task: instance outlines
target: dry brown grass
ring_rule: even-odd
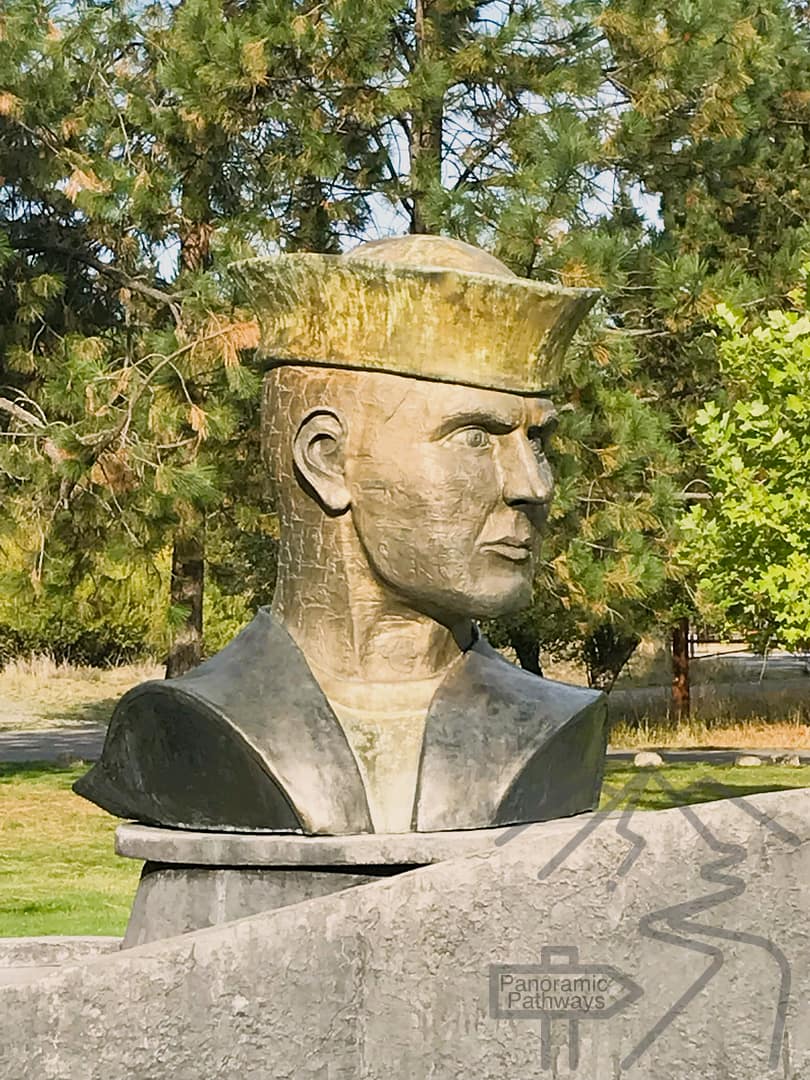
[[[755,718],[748,720],[733,720],[729,719],[711,720],[694,718],[673,728],[669,724],[646,721],[638,725],[617,724],[611,732],[611,746],[615,748],[644,749],[705,747],[739,749],[783,749],[810,750],[810,726],[800,714],[780,721]]]
[[[117,699],[131,687],[150,678],[161,677],[163,669],[152,663],[134,664],[111,668],[95,668],[54,661],[51,656],[39,656],[12,661],[0,671],[0,730],[32,730],[44,728],[80,726],[106,723]]]

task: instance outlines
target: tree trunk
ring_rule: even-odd
[[[589,686],[610,693],[621,672],[628,662],[640,643],[640,639],[636,634],[618,631],[612,623],[604,623],[597,627],[586,636],[583,646],[583,656],[586,664]]]
[[[175,631],[169,650],[166,667],[166,678],[172,678],[181,675],[197,666],[202,657],[203,608],[205,568],[204,519],[202,513],[192,507],[192,522],[180,526],[174,537],[172,556],[171,583],[171,606],[184,608],[187,614],[181,626]],[[205,269],[210,263],[211,238],[214,230],[209,220],[210,214],[208,178],[204,175],[198,175],[188,179],[183,195],[183,218],[180,259],[183,269],[193,272]]]
[[[183,534],[175,536],[172,554],[171,585],[171,604],[185,609],[187,613],[181,626],[175,633],[170,647],[166,667],[166,678],[176,677],[196,667],[201,662],[202,648],[204,579],[204,545],[202,520],[198,531],[195,535]]]
[[[184,268],[193,271],[206,268],[210,262],[210,244],[213,227],[205,223],[196,223],[188,228],[182,240],[181,253],[181,261]]]
[[[444,102],[442,96],[427,95],[414,104],[411,119],[410,136],[411,218],[410,233],[419,234],[431,233],[434,229],[426,206],[430,191],[441,186],[443,115]],[[428,12],[431,0],[416,0],[414,16],[416,66],[430,63],[433,49],[434,30]]]
[[[300,182],[295,195],[297,206],[297,225],[287,239],[285,251],[292,252],[315,252],[329,254],[340,254],[340,241],[335,231],[334,224],[328,213],[324,183],[318,177],[306,176]]]
[[[540,644],[535,637],[524,633],[513,628],[509,633],[509,641],[517,656],[522,668],[542,677],[542,670],[540,662]]]
[[[689,634],[689,617],[683,617],[672,627],[672,686],[671,707],[672,719],[676,724],[689,718],[690,714]]]

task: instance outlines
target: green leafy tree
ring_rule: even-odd
[[[778,646],[807,649],[810,644],[810,493],[806,482],[810,457],[810,309],[805,288],[793,292],[794,310],[770,312],[760,323],[752,326],[743,313],[722,305],[718,313],[725,332],[720,337],[719,354],[725,390],[697,413],[694,433],[703,451],[710,499],[692,508],[685,522],[685,549],[693,566],[700,566],[699,595],[709,612],[718,615],[762,649]]]
[[[703,448],[692,435],[696,411],[723,385],[712,313],[721,298],[749,312],[783,303],[807,251],[810,186],[808,182],[808,85],[810,62],[807,20],[801,9],[782,0],[655,4],[618,0],[607,5],[601,19],[616,62],[611,78],[622,109],[612,141],[615,176],[656,197],[661,223],[633,253],[626,286],[613,299],[617,323],[634,338],[647,393],[669,416],[681,459],[680,480],[687,500],[694,498],[704,474]],[[689,583],[701,569],[673,559],[681,579],[671,581],[668,604],[672,613],[673,709],[676,716],[688,712],[688,629],[697,612]]]

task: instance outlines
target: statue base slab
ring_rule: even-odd
[[[496,849],[524,826],[450,832],[321,836],[290,834],[250,834],[178,830],[126,823],[116,831],[116,853],[145,862],[123,945],[128,948],[221,924],[376,881],[457,857]],[[569,818],[532,826],[551,836],[568,827]],[[575,819],[584,822],[590,814]]]

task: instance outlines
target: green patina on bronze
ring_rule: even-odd
[[[599,295],[594,290],[570,289],[519,278],[494,257],[460,242],[436,237],[406,237],[401,240],[364,244],[348,256],[299,254],[253,259],[236,264],[233,270],[246,287],[261,330],[261,352],[272,361],[387,372],[438,381],[533,395],[550,391],[560,380],[565,352],[579,324]]]

